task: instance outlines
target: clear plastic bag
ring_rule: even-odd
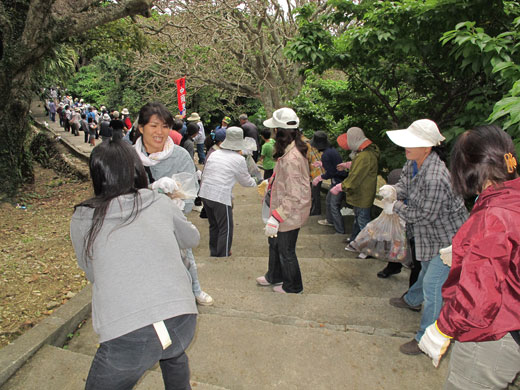
[[[381,213],[379,217],[367,224],[365,228],[359,233],[355,240],[350,245],[359,251],[367,255],[384,261],[397,262],[407,265],[409,261],[407,254],[407,243],[404,223],[397,214],[389,214]]]
[[[194,199],[197,197],[198,189],[197,183],[197,179],[196,175],[186,172],[180,172],[171,176],[171,178],[175,181],[179,188],[179,190],[175,191],[172,195],[173,198],[184,199]]]
[[[262,180],[262,176],[261,172],[251,155],[247,155],[246,158],[246,162],[249,174],[252,177],[258,182]]]

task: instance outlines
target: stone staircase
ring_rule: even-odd
[[[441,389],[446,374],[448,359],[444,359],[437,370],[425,355],[407,356],[397,351],[400,345],[412,338],[420,320],[420,314],[390,306],[387,298],[401,295],[409,285],[407,271],[386,280],[378,279],[375,275],[385,264],[375,259],[360,260],[344,249],[343,236],[335,235],[333,228],[316,224],[318,217],[312,217],[300,232],[297,248],[304,284],[304,294],[274,294],[270,288],[257,286],[254,278],[265,273],[267,265],[268,247],[260,215],[260,198],[255,189],[236,186],[234,206],[235,228],[231,258],[208,258],[208,222],[193,211],[189,217],[201,233],[201,244],[195,252],[202,288],[216,299],[213,306],[201,307],[195,339],[188,350],[194,389],[414,389]],[[92,329],[91,322],[88,318],[65,348],[44,345],[0,390],[82,389],[97,345],[97,337]],[[163,389],[160,368],[156,367],[144,375],[135,389]],[[345,217],[348,231],[352,222],[351,217]]]

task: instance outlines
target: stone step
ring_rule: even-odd
[[[447,359],[443,360],[439,368],[435,370],[427,356],[407,356],[398,352],[399,345],[407,340],[383,332],[369,333],[362,329],[333,327],[302,321],[284,321],[283,316],[275,318],[259,318],[231,316],[205,307],[199,317],[195,338],[187,351],[190,361],[192,380],[226,389],[266,389],[270,388],[291,389],[383,389],[388,390],[425,388],[430,389],[442,388],[447,368]],[[152,381],[159,389],[161,383],[160,370],[156,367],[157,378],[148,375],[142,380],[141,386]],[[96,348],[94,342],[89,342],[90,348],[82,351],[94,355]],[[71,350],[78,346],[68,345]]]
[[[92,356],[74,352],[69,350],[48,345],[44,345],[39,351],[0,388],[0,390],[83,390],[92,360]],[[154,390],[164,387],[160,370],[150,370],[145,373],[135,388],[135,390]],[[192,387],[196,389],[205,390],[218,390],[223,388],[216,386],[195,381],[191,381]]]

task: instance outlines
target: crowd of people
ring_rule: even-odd
[[[87,107],[81,114],[97,122],[103,142],[92,150],[89,164],[95,196],[77,205],[71,223],[71,237],[79,264],[95,287],[93,297],[93,323],[101,343],[92,364],[86,388],[131,388],[145,371],[159,361],[166,388],[189,388],[189,367],[185,350],[193,338],[198,304],[211,305],[214,299],[201,289],[192,248],[199,244],[199,232],[185,217],[200,200],[208,220],[210,257],[227,257],[232,255],[233,225],[233,185],[256,187],[263,194],[262,209],[269,253],[265,274],[256,278],[257,284],[282,294],[300,294],[305,289],[295,248],[300,230],[311,215],[321,214],[320,186],[325,179],[331,183],[325,199],[326,217],[317,222],[331,227],[346,245],[345,249],[363,259],[368,256],[356,247],[356,238],[369,225],[376,193],[381,197],[381,213],[398,216],[405,226],[410,255],[406,265],[411,268],[409,287],[402,296],[390,299],[389,305],[422,313],[419,328],[414,338],[400,347],[400,352],[411,355],[426,353],[437,366],[451,340],[455,341],[446,382],[446,389],[506,388],[520,371],[520,271],[520,182],[513,140],[498,126],[480,126],[465,132],[456,140],[449,169],[442,135],[435,122],[425,119],[414,121],[408,128],[386,132],[391,141],[404,149],[407,161],[396,178],[377,189],[380,149],[360,127],[352,127],[335,139],[339,147],[351,153],[345,162],[324,131],[316,131],[310,140],[303,136],[296,111],[283,106],[264,121],[261,133],[245,114],[239,115],[240,126],[232,126],[230,117],[224,117],[219,126],[207,134],[198,113],[193,112],[186,118],[174,117],[162,103],[148,103],[141,108],[133,126],[114,113]],[[173,177],[181,172],[193,177],[199,197],[182,197],[182,184]],[[377,276],[385,278],[401,271],[402,263],[391,262]],[[353,223],[348,235],[341,209],[352,208]],[[247,156],[264,168],[263,180],[253,174]],[[107,128],[114,130],[113,121],[122,122],[121,136],[108,136]],[[470,214],[463,199],[478,195]],[[113,364],[121,359],[127,360],[124,371]]]

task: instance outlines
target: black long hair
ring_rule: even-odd
[[[129,194],[134,194],[134,202],[132,211],[122,225],[132,222],[140,211],[140,198],[137,190],[148,187],[147,175],[140,159],[132,146],[122,139],[117,139],[102,143],[92,150],[89,160],[89,168],[95,196],[75,206],[76,207],[88,207],[94,209],[91,226],[86,237],[85,250],[87,257],[92,257],[92,251],[94,242],[103,225],[104,220],[111,201],[119,196]]]
[[[293,129],[279,128],[276,130],[275,141],[275,153],[273,154],[273,158],[278,158],[282,156],[285,152],[286,147],[293,141],[295,141],[295,146],[304,157],[308,156],[307,155],[308,147],[306,143],[302,140],[301,135],[299,129]]]
[[[480,193],[488,181],[497,186],[504,182],[518,177],[518,170],[506,164],[506,154],[508,159],[516,158],[515,148],[511,137],[497,125],[483,125],[467,131],[459,136],[452,151],[450,168],[453,187],[455,191],[465,197]]]

